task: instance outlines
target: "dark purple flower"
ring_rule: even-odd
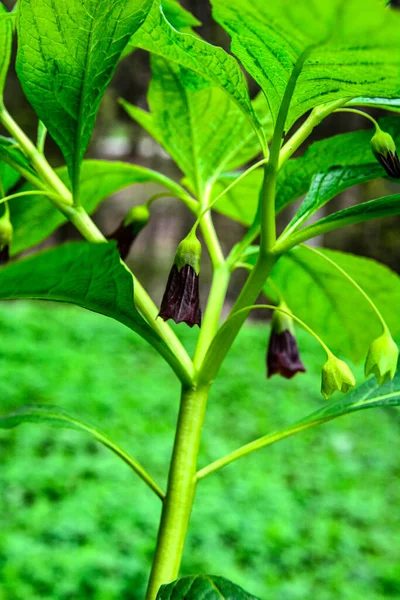
[[[0,251],[0,266],[4,265],[8,263],[10,259],[9,245],[5,245]]]
[[[201,326],[201,312],[199,302],[199,278],[192,266],[186,264],[180,269],[174,264],[170,272],[165,292],[161,304],[159,316],[165,321],[172,319],[177,323],[184,322],[191,327],[195,325]]]
[[[389,176],[396,179],[400,179],[400,161],[397,152],[389,152],[385,156],[382,154],[377,155],[378,160],[385,170]]]
[[[116,240],[119,253],[122,259],[125,260],[129,253],[131,247],[139,232],[134,233],[132,226],[127,226],[122,222],[119,226],[114,232],[107,236],[107,240]]]
[[[279,333],[272,328],[270,337],[267,355],[267,374],[268,378],[275,374],[279,374],[283,377],[289,379],[299,372],[305,372],[306,370],[300,358],[297,342],[295,336],[287,329]]]
[[[115,231],[106,237],[109,240],[116,240],[118,249],[121,257],[124,260],[128,256],[131,246],[139,234],[149,221],[150,215],[149,209],[147,205],[140,205],[132,208]]]

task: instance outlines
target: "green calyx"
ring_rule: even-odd
[[[377,128],[375,133],[371,140],[371,147],[372,151],[376,158],[382,157],[387,158],[389,154],[396,155],[396,146],[394,141],[392,137],[389,133],[383,131],[379,128]]]
[[[185,265],[190,265],[198,276],[200,271],[201,254],[202,248],[194,230],[192,229],[186,237],[179,244],[175,255],[174,264],[178,269],[179,272]]]
[[[131,226],[133,229],[133,233],[137,234],[146,226],[149,221],[150,217],[150,213],[149,209],[147,205],[139,205],[133,207],[127,214],[124,219],[123,224],[127,227]]]
[[[334,392],[339,391],[345,394],[356,385],[355,377],[347,364],[332,354],[328,356],[328,358],[322,369],[321,392],[325,399],[328,399]]]
[[[365,376],[367,377],[372,374],[376,376],[377,382],[381,385],[394,378],[396,372],[399,354],[399,350],[393,339],[388,331],[385,331],[384,333],[372,342],[368,352],[365,364]]]
[[[284,331],[288,331],[294,335],[294,329],[293,320],[291,316],[287,312],[290,312],[287,306],[284,302],[280,302],[278,309],[274,311],[271,324],[272,325],[272,329],[275,333],[280,334],[284,332]],[[281,310],[286,311],[286,312],[281,312]]]

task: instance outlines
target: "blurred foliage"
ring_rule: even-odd
[[[181,573],[210,572],[226,577],[262,598],[337,600],[377,600],[400,597],[400,548],[398,542],[400,489],[398,485],[400,415],[395,409],[361,413],[292,438],[234,464],[200,483]],[[135,475],[111,453],[78,433],[30,425],[0,435],[0,600],[138,599],[143,597],[161,504]],[[69,307],[17,303],[1,305],[0,322],[2,349],[0,364],[1,413],[28,403],[52,403],[98,425],[148,467],[164,487],[177,410],[178,385],[168,367],[135,335],[113,321]],[[201,466],[247,441],[308,414],[323,404],[317,387],[324,353],[305,334],[299,332],[299,344],[309,372],[290,381],[276,378],[266,382],[264,360],[268,333],[265,324],[251,325],[241,334],[224,365],[210,400],[200,460]],[[197,334],[180,326],[175,329],[192,348]]]

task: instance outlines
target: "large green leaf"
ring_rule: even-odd
[[[276,118],[288,85],[296,84],[287,123],[287,129],[302,115],[314,106],[341,98],[357,96],[396,97],[400,90],[400,15],[393,11],[386,10],[380,0],[335,0],[320,2],[308,0],[269,2],[262,0],[212,0],[214,18],[228,31],[232,39],[232,49],[266,94],[272,114]]]
[[[223,214],[249,227],[253,222],[256,214],[264,175],[264,170],[260,168],[253,171],[234,186],[217,201],[212,209]],[[221,175],[213,187],[213,199],[214,199],[237,180],[241,173],[230,173]]]
[[[190,185],[198,197],[202,197],[206,188],[216,179],[221,172],[249,161],[261,152],[260,143],[248,121],[231,98],[218,87],[188,70],[162,58],[153,56],[152,61],[153,76],[149,91],[148,100],[151,111],[150,115],[126,103],[124,105],[128,113],[140,123],[166,150],[189,179]],[[268,137],[271,132],[271,121],[265,100],[260,95],[255,104]]]
[[[341,191],[357,183],[374,179],[386,175],[385,171],[376,161],[371,151],[370,142],[373,132],[365,130],[335,136],[313,143],[301,157],[288,161],[278,175],[276,208],[278,212],[308,191],[314,176],[318,175],[311,193],[313,199],[307,198],[305,203],[311,202],[321,205]],[[392,135],[396,142],[400,145],[400,120],[396,117],[387,117],[379,121],[381,127]],[[319,184],[324,184],[319,189]]]
[[[387,110],[393,112],[400,112],[400,99],[396,97],[397,98],[368,98],[360,97],[352,100],[347,103],[347,106],[363,106],[382,109]]]
[[[14,26],[15,14],[8,13],[2,3],[0,5],[0,99],[2,98],[6,80],[11,57],[13,32]]]
[[[93,213],[101,202],[114,193],[133,184],[140,183],[154,183],[167,186],[172,182],[166,177],[154,171],[138,166],[125,163],[96,160],[83,161],[81,175],[81,196],[82,204],[88,213]],[[43,196],[25,196],[10,202],[11,217],[14,229],[14,235],[12,247],[12,254],[14,255],[43,241],[61,225],[67,221],[66,217],[52,205],[48,198]],[[67,169],[63,167],[55,171],[63,182],[69,185]],[[22,189],[23,191],[32,190],[33,186],[26,184]]]
[[[80,165],[90,138],[101,99],[115,69],[122,51],[132,35],[142,24],[151,5],[151,0],[63,0],[49,2],[45,0],[20,0],[18,24],[19,47],[17,59],[17,69],[25,94],[39,117],[63,152],[75,191],[79,175]]]
[[[122,263],[114,243],[91,244],[86,242],[68,244],[36,254],[20,261],[8,264],[0,270],[0,300],[8,300],[25,298],[67,302],[107,316],[120,322],[149,340],[160,344],[159,338],[136,310],[133,300],[133,279],[131,274]]]
[[[223,577],[212,575],[192,575],[184,577],[166,585],[161,586],[157,596],[157,600],[257,600],[257,598]]]
[[[145,22],[138,32],[132,38],[131,42],[132,47],[138,47],[176,63],[198,74],[203,79],[208,79],[228,93],[251,122],[256,131],[260,131],[260,126],[250,100],[246,80],[240,67],[236,60],[221,48],[211,45],[200,38],[191,34],[178,32],[166,19],[157,0],[156,0]]]
[[[381,326],[370,306],[353,285],[331,264],[305,247],[298,247],[280,258],[271,275],[272,280],[278,287],[293,313],[300,318],[314,330],[334,352],[357,361],[365,358],[370,344],[379,334]],[[383,315],[393,334],[400,334],[400,316],[398,308],[400,304],[400,277],[385,266],[375,261],[350,254],[325,249],[320,251],[347,272],[371,298]]]

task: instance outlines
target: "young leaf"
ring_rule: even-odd
[[[370,141],[374,131],[364,130],[335,136],[313,143],[301,157],[293,159],[287,162],[279,174],[277,186],[277,195],[276,210],[279,211],[308,191],[314,176],[318,175],[314,185],[323,184],[321,189],[314,188],[311,193],[313,197],[305,199],[306,207],[301,208],[299,212],[301,217],[305,208],[309,209],[308,203],[320,206],[340,192],[355,184],[371,180],[386,175],[385,171],[376,161],[371,151]],[[391,134],[396,142],[400,144],[400,120],[395,117],[388,117],[379,121],[383,130]]]
[[[157,596],[157,600],[198,600],[202,599],[213,600],[257,600],[257,598],[223,577],[211,575],[190,575],[177,580],[169,584],[161,586]]]
[[[7,12],[3,4],[0,4],[0,104],[1,104],[11,56],[12,46],[12,41],[14,28],[15,14]]]
[[[152,343],[160,344],[159,338],[140,315],[134,306],[133,297],[133,279],[130,273],[121,262],[114,243],[94,244],[81,242],[68,244],[36,254],[20,261],[8,264],[0,270],[0,300],[8,300],[25,298],[67,302],[107,316],[122,323]]]
[[[32,423],[43,424],[55,428],[68,429],[78,431],[87,434],[110,450],[127,464],[159,495],[163,498],[163,493],[154,482],[147,474],[139,463],[121,448],[99,429],[87,423],[81,421],[69,415],[61,408],[51,405],[33,405],[22,407],[14,412],[6,415],[0,415],[0,429],[10,429],[26,423]]]
[[[379,0],[332,0],[328,2],[319,2],[307,0],[271,2],[263,0],[212,0],[214,18],[227,30],[232,39],[232,50],[241,61],[246,69],[259,84],[269,100],[272,114],[276,118],[289,84],[295,88],[286,125],[287,129],[301,116],[310,109],[320,104],[346,97],[365,96],[397,97],[400,86],[400,15],[393,11],[388,11]]]
[[[202,197],[206,188],[212,184],[220,173],[236,163],[239,156],[246,161],[260,153],[262,149],[253,129],[231,98],[218,87],[188,70],[162,58],[153,55],[152,60],[152,70],[153,76],[149,91],[148,99],[151,112],[150,116],[124,102],[124,105],[130,115],[138,120],[165,149],[175,161],[189,180],[189,185],[195,192],[198,197]],[[271,133],[269,112],[260,115],[264,122],[267,137]],[[267,106],[258,100],[257,106],[265,110]]]
[[[200,75],[201,79],[207,79],[224,90],[238,106],[249,120],[261,139],[263,139],[263,134],[258,120],[251,103],[245,78],[237,61],[220,47],[213,46],[200,38],[190,34],[178,32],[166,19],[157,0],[153,4],[145,22],[138,32],[133,36],[131,42],[134,47],[138,47],[176,63]]]
[[[349,282],[329,263],[305,247],[298,247],[280,258],[271,275],[272,280],[281,292],[291,310],[314,330],[320,336],[333,352],[357,361],[365,358],[370,344],[379,334],[381,330],[380,324],[369,305],[353,285]],[[346,271],[371,298],[383,315],[393,335],[400,333],[400,318],[398,308],[400,304],[400,277],[385,266],[372,260],[341,252],[323,249],[322,252]]]
[[[117,65],[120,55],[131,36],[142,24],[151,5],[151,0],[67,0],[49,3],[45,0],[19,0],[17,72],[26,95],[35,111],[63,152],[69,171],[74,191],[77,190],[80,166],[90,138],[101,99]]]
[[[96,160],[83,161],[81,173],[81,198],[83,206],[90,215],[96,210],[100,203],[116,192],[131,185],[138,183],[152,183],[169,186],[175,184],[170,179],[154,171],[138,166],[125,163]],[[43,196],[25,196],[10,202],[11,219],[14,227],[14,235],[12,249],[12,254],[14,255],[43,241],[61,225],[67,221],[67,217],[52,205],[48,198]],[[55,171],[63,182],[69,185],[67,169],[63,167]],[[20,191],[27,191],[35,189],[29,183],[22,187]]]

